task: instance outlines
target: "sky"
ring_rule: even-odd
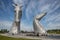
[[[10,29],[12,26],[14,19],[14,13],[15,15],[14,10],[14,6],[11,4],[15,4],[13,3],[24,6],[22,8],[22,14],[21,25],[20,23],[21,27],[20,25],[21,29],[21,30],[28,31],[33,31],[34,30],[33,27],[33,22],[34,16],[37,16],[35,15],[40,14],[44,11],[48,12],[47,13],[47,15],[43,17],[40,21],[41,25],[47,30],[54,29],[60,29],[60,0],[0,0],[0,29],[6,29],[10,30]]]

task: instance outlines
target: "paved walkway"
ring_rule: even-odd
[[[41,37],[33,36],[28,36],[20,35],[16,35],[4,34],[0,34],[1,35],[10,37],[19,38],[23,38],[34,39],[38,40],[42,39],[43,40],[60,40],[60,36],[56,38],[55,39],[55,35],[54,37],[50,36],[51,37],[47,36],[39,36]]]

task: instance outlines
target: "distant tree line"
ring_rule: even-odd
[[[0,33],[7,33],[10,32],[6,29],[2,29],[1,28]]]
[[[47,33],[49,33],[60,34],[60,29],[55,29],[51,30],[48,30]]]
[[[29,32],[27,31],[21,30],[21,33],[35,33],[33,31]]]

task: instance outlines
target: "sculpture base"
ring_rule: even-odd
[[[13,27],[11,31],[8,33],[13,34],[18,34],[18,30],[17,27]]]

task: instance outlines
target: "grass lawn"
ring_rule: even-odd
[[[3,36],[0,35],[0,40],[34,40],[36,39],[32,39],[20,38],[15,38]]]

